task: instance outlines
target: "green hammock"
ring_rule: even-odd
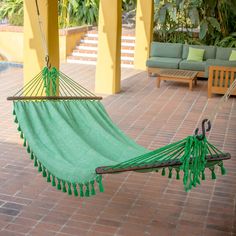
[[[41,73],[34,78],[12,97],[7,98],[14,101],[14,108],[13,113],[24,145],[38,170],[51,184],[64,192],[78,196],[78,190],[81,197],[95,194],[95,182],[103,193],[102,174],[130,171],[146,172],[162,170],[162,176],[167,172],[170,179],[174,170],[176,174],[176,178],[180,180],[180,171],[183,171],[183,183],[187,191],[200,183],[200,179],[205,180],[204,170],[210,168],[212,175],[212,179],[215,179],[215,166],[220,166],[222,175],[226,173],[222,161],[230,158],[230,154],[222,152],[208,142],[204,134],[191,136],[153,151],[148,150],[140,146],[129,138],[112,122],[101,103],[100,99],[64,74],[54,68],[50,70],[46,66]]]

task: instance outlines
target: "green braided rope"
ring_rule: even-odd
[[[59,74],[58,73],[57,69],[54,67],[50,70],[49,68],[45,67],[44,68],[42,73],[42,77],[44,84],[44,85],[46,96],[55,96],[57,92],[57,82]]]

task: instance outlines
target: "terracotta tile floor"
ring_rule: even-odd
[[[22,69],[16,68],[0,72],[0,236],[17,235],[37,235],[48,236],[52,235],[63,236],[73,235],[90,236],[94,235],[99,236],[122,235],[133,236],[168,236],[201,235],[210,236],[236,236],[236,98],[231,98],[218,114],[213,123],[213,129],[209,136],[210,141],[220,148],[232,153],[232,159],[225,163],[228,170],[228,175],[223,177],[217,172],[217,178],[214,182],[208,178],[203,184],[190,192],[184,192],[181,181],[161,176],[157,173],[142,174],[130,173],[108,176],[104,178],[105,193],[99,193],[94,197],[81,199],[67,196],[66,194],[59,192],[49,185],[34,168],[32,163],[23,147],[11,114],[13,105],[5,99],[22,85]],[[104,97],[103,103],[114,121],[127,134],[133,138],[140,144],[151,149],[157,148],[191,134],[203,118],[212,111],[219,100],[221,96],[214,96],[211,100],[207,100],[207,81],[200,81],[193,91],[188,91],[188,85],[163,82],[160,89],[156,88],[154,78],[148,80],[145,72],[141,72],[130,69],[122,70],[122,92],[116,95]],[[63,65],[62,70],[67,74],[92,90],[94,89],[94,78],[95,70],[94,66]]]

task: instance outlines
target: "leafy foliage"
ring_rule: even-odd
[[[87,24],[91,25],[96,24],[98,20],[98,16],[99,0],[60,0],[59,3],[59,24],[61,27],[65,27],[79,25]]]
[[[122,10],[126,12],[127,12],[131,11],[135,9],[137,0],[122,0]]]
[[[3,0],[0,4],[0,20],[2,20],[6,18],[10,21],[9,22],[15,25],[23,25],[23,0]]]
[[[220,44],[224,46],[235,46],[234,42],[236,29],[236,0],[155,0],[155,12],[154,16],[155,22],[154,34],[155,38],[162,41],[183,42],[189,42],[209,44]],[[198,39],[195,32],[194,34],[192,30],[194,28],[199,28]]]
[[[225,47],[235,47],[236,49],[236,32],[233,33],[226,37],[221,40],[222,41],[216,42],[217,47],[218,46]]]

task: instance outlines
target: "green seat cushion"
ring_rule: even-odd
[[[229,58],[229,61],[236,61],[236,50],[232,50],[231,54]]]
[[[151,47],[150,57],[159,57],[176,58],[181,58],[182,54],[182,49],[183,45],[179,43],[168,43],[156,42],[152,42]]]
[[[236,67],[236,61],[223,60],[215,59],[208,59],[206,62],[205,72],[205,76],[208,77],[209,70],[209,66],[221,66]]]
[[[150,67],[153,68],[166,68],[177,69],[179,68],[179,64],[181,60],[181,58],[175,58],[159,57],[153,57],[149,58],[146,62],[146,66],[150,68]]]
[[[185,44],[184,46],[183,44],[183,53],[182,57],[183,59],[187,59],[189,52],[189,47],[194,48],[202,49],[206,50],[204,52],[203,59],[204,61],[208,59],[215,59],[216,51],[216,47],[214,46],[198,45],[189,45]]]
[[[182,60],[179,65],[179,68],[185,70],[201,71],[204,71],[205,69],[206,62],[204,61],[197,62],[197,61]]]
[[[235,48],[229,48],[217,47],[216,52],[216,59],[222,60],[226,60],[228,61],[232,52],[232,50],[235,50]]]
[[[201,49],[197,48],[189,47],[189,50],[187,60],[190,61],[202,62],[203,61],[203,57],[205,49]]]

